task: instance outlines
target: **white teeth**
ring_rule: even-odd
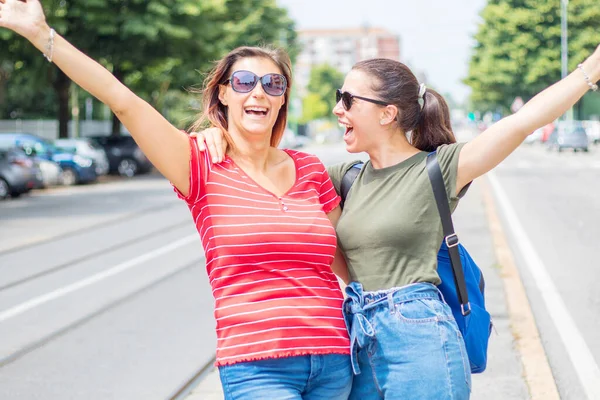
[[[352,125],[340,122],[338,122],[340,127],[346,129],[351,129],[353,128]]]
[[[259,107],[248,107],[244,109],[247,111],[264,112],[266,113],[268,111],[267,108]]]

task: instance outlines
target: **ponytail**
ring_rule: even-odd
[[[423,97],[423,105],[418,118],[417,126],[413,129],[410,140],[412,145],[420,150],[429,152],[434,151],[441,145],[455,143],[456,139],[452,131],[449,108],[446,102],[442,96],[434,90],[427,88]]]
[[[398,126],[405,133],[411,132],[409,140],[412,145],[422,151],[435,151],[439,145],[456,142],[451,126],[449,109],[443,97],[432,89],[426,89],[421,100],[419,95],[425,88],[420,85],[416,77],[408,67],[400,62],[389,59],[378,58],[361,61],[354,65],[353,70],[360,70],[375,78],[371,83],[371,87],[378,98],[387,103],[397,106],[399,112],[397,119]]]

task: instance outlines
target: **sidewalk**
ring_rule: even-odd
[[[472,399],[481,400],[530,399],[529,391],[524,377],[521,356],[517,350],[511,327],[502,277],[502,267],[499,266],[486,212],[483,193],[485,181],[474,183],[458,208],[454,216],[457,232],[463,243],[482,269],[486,280],[486,300],[488,309],[492,315],[494,326],[490,340],[487,369],[483,374],[473,375]],[[185,400],[222,400],[223,396],[217,371],[213,370]]]

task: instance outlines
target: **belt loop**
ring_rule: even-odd
[[[396,312],[395,311],[395,307],[393,295],[394,295],[395,291],[389,291],[387,295],[388,305],[390,313]]]

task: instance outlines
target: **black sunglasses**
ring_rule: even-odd
[[[253,90],[260,80],[263,89],[266,93],[272,96],[280,96],[284,94],[287,87],[287,83],[286,79],[283,75],[275,73],[270,73],[260,77],[252,72],[243,70],[239,70],[232,73],[231,77],[223,83],[230,83],[233,90],[239,93],[247,93]]]
[[[388,103],[378,100],[363,97],[352,94],[348,92],[342,92],[339,88],[336,91],[336,103],[339,103],[342,99],[342,103],[345,110],[348,111],[351,109],[354,99],[358,99],[376,104],[384,106],[388,106]]]

